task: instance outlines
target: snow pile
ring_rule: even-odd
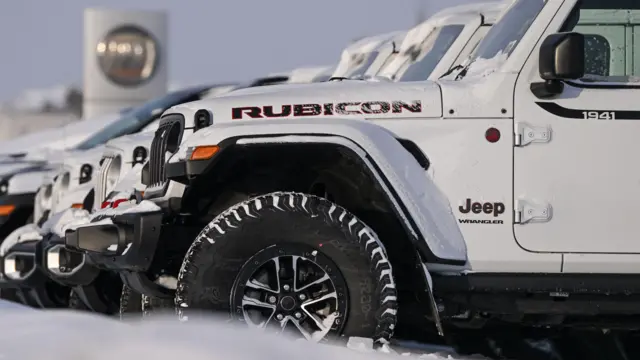
[[[182,359],[197,360],[244,360],[267,359],[344,360],[376,360],[413,359],[433,360],[445,358],[436,355],[406,356],[363,349],[357,351],[346,347],[315,344],[304,341],[297,341],[249,330],[248,328],[234,326],[215,319],[200,321],[179,322],[172,318],[157,316],[141,322],[122,323],[114,319],[92,314],[62,310],[35,310],[12,307],[10,312],[0,301],[0,359],[36,359],[59,360],[79,359],[88,360],[137,360],[141,359],[168,360]]]

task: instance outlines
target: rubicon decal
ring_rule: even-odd
[[[407,112],[414,113],[418,113],[422,112],[422,104],[420,100],[408,101],[382,101],[350,102],[330,103],[288,104],[276,106],[269,105],[265,106],[258,106],[236,107],[232,108],[232,119],[237,120],[248,118],[256,119],[259,118],[281,118],[290,117],[346,115],[377,115],[390,113],[397,114]]]
[[[460,207],[459,205],[458,210],[463,214],[481,214],[492,215],[493,218],[497,218],[505,212],[506,208],[503,202],[481,202],[473,201],[468,197]],[[493,219],[459,219],[459,223],[482,224],[503,224],[503,220]]]

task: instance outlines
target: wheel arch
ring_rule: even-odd
[[[185,194],[184,201],[188,202],[198,198],[198,184],[210,182],[212,178],[220,179],[239,161],[248,157],[264,155],[266,150],[278,149],[275,165],[284,164],[286,160],[304,153],[302,148],[313,147],[335,151],[356,162],[362,172],[366,172],[373,181],[373,185],[382,189],[387,204],[402,225],[407,236],[426,263],[460,266],[466,266],[466,246],[446,198],[427,176],[425,170],[429,165],[429,160],[417,145],[409,140],[399,138],[389,131],[372,123],[355,120],[347,120],[339,124],[331,124],[330,131],[319,122],[317,129],[310,131],[309,126],[312,122],[289,122],[286,132],[275,131],[278,121],[252,126],[253,124],[236,127],[226,124],[217,130],[215,125],[195,139],[191,138],[182,146],[193,149],[194,145],[217,144],[221,150],[211,160],[186,161],[186,151],[183,155],[183,176],[176,176],[174,171],[168,171],[169,177],[191,184]],[[295,178],[308,176],[308,170],[315,165],[312,161],[300,165],[293,174]],[[278,184],[289,188],[271,188],[266,191],[282,190],[305,191],[290,185]],[[296,131],[295,127],[303,127],[305,131]],[[264,131],[266,125],[270,131]]]

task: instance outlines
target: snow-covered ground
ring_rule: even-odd
[[[0,360],[46,360],[138,360],[142,359],[165,360],[250,360],[263,359],[348,360],[433,360],[447,358],[439,355],[415,355],[379,352],[373,352],[362,342],[351,342],[351,347],[314,344],[306,341],[297,341],[233,326],[216,319],[180,322],[171,316],[152,318],[144,321],[123,323],[114,319],[88,313],[73,312],[66,310],[37,310],[6,302],[0,301]]]

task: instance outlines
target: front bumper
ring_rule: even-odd
[[[69,294],[68,290],[54,283],[48,278],[43,269],[38,263],[37,249],[39,240],[21,242],[15,245],[2,257],[0,257],[0,288],[5,288],[18,289],[22,302],[33,307],[48,308],[64,307],[66,302],[65,297]]]
[[[112,224],[98,224],[80,227],[66,232],[65,241],[67,248],[84,253],[90,262],[103,269],[119,272],[123,282],[140,293],[165,298],[173,296],[170,290],[152,281],[147,274],[151,268],[155,257],[163,257],[163,248],[158,246],[162,237],[166,234],[163,228],[163,211],[152,211],[150,212],[126,213],[111,217]],[[178,239],[174,237],[174,241]]]
[[[2,215],[0,215],[0,242],[12,231],[25,224],[33,212],[35,197],[35,193],[27,193],[23,194],[12,194],[0,196],[0,207],[6,207],[5,209],[9,207],[13,207],[12,211],[5,210]]]
[[[36,246],[36,262],[44,271],[47,277],[64,286],[73,287],[90,285],[95,281],[101,271],[86,259],[86,255],[80,252],[71,250],[65,246],[65,239],[53,233],[48,233]]]

